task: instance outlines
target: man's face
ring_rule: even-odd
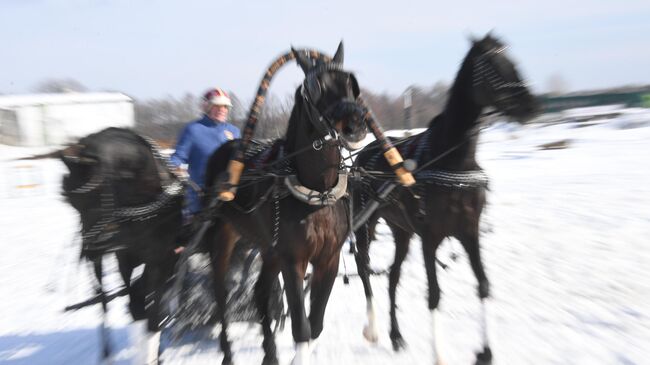
[[[227,106],[221,105],[212,105],[208,114],[211,119],[218,121],[225,122],[227,119],[229,110]]]

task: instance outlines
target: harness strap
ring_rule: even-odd
[[[458,171],[436,170],[425,170],[417,173],[418,182],[459,189],[470,188],[487,188],[489,183],[489,179],[486,173],[482,170]]]
[[[147,147],[152,154],[160,180],[162,191],[153,202],[137,206],[116,207],[113,188],[113,180],[104,170],[91,179],[92,183],[80,190],[72,191],[76,193],[87,193],[100,187],[100,218],[88,229],[82,232],[82,239],[83,255],[100,255],[127,249],[126,245],[110,241],[120,232],[121,224],[129,222],[141,222],[156,217],[178,197],[182,195],[184,191],[182,182],[176,178],[172,171],[171,161],[160,152],[160,148],[154,140],[141,134],[136,134]]]

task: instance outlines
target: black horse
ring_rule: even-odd
[[[183,198],[181,182],[170,172],[165,159],[158,151],[154,142],[127,129],[109,128],[82,138],[79,142],[60,151],[39,157],[59,157],[70,171],[63,179],[63,193],[69,203],[78,211],[81,222],[82,244],[82,255],[93,263],[98,283],[96,300],[102,304],[105,317],[110,299],[102,287],[102,257],[115,252],[126,292],[129,296],[129,308],[134,321],[146,319],[148,331],[146,349],[146,364],[157,363],[161,321],[162,323],[161,298],[165,284],[173,273],[176,256],[174,251],[182,222],[181,210]],[[106,359],[111,353],[104,322],[102,327],[103,355]],[[132,278],[133,269],[144,263],[144,273],[138,278]],[[83,304],[70,307],[77,310]],[[93,300],[84,304],[92,304]]]
[[[368,324],[363,333],[371,341],[377,341],[372,290],[369,280],[369,246],[378,218],[383,217],[392,231],[396,246],[394,262],[390,269],[389,288],[391,325],[390,336],[395,351],[406,346],[397,322],[395,294],[402,264],[408,251],[410,239],[415,232],[421,237],[429,289],[428,306],[434,317],[440,298],[440,290],[436,276],[436,250],[444,237],[455,237],[460,241],[467,253],[478,284],[479,297],[483,300],[489,296],[489,285],[480,256],[479,241],[479,219],[486,200],[487,178],[475,159],[481,112],[487,107],[493,107],[518,121],[525,121],[535,112],[535,102],[512,62],[506,54],[504,45],[489,34],[482,39],[474,42],[457,75],[444,111],[433,119],[425,132],[396,143],[403,156],[415,160],[421,166],[415,171],[416,183],[414,188],[397,187],[380,205],[367,222],[356,231],[358,252],[355,258],[364,286],[368,309]],[[363,149],[354,163],[371,174],[384,175],[391,170],[380,156],[374,144]],[[381,177],[364,179],[362,188],[355,189],[355,206],[363,210],[371,199],[377,199],[377,192],[382,184]],[[479,359],[489,359],[491,355],[484,330],[484,350]],[[433,346],[437,363],[441,361],[436,341],[438,334],[434,332]]]
[[[223,364],[232,364],[232,354],[227,334],[228,326],[225,315],[227,294],[224,279],[234,245],[240,236],[257,244],[263,258],[263,264],[255,290],[256,301],[263,328],[264,364],[277,364],[276,344],[272,330],[268,304],[272,284],[282,272],[296,349],[294,364],[306,364],[309,360],[309,341],[318,338],[322,331],[325,310],[332,287],[337,274],[341,247],[349,233],[349,205],[345,197],[347,177],[342,169],[341,147],[351,148],[365,137],[367,130],[362,111],[355,101],[360,91],[353,74],[342,70],[343,50],[341,44],[331,62],[318,62],[304,54],[293,51],[307,78],[297,91],[285,138],[277,141],[269,148],[245,160],[245,170],[235,199],[220,206],[216,212],[215,224],[207,234],[215,277],[218,318],[222,324],[220,343],[224,355]],[[221,147],[211,158],[206,174],[207,191],[219,190],[227,164],[239,142],[232,142]],[[313,269],[311,284],[311,309],[307,318],[304,303],[303,281],[309,262]],[[278,169],[265,169],[272,161],[284,166]]]

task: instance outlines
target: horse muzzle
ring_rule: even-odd
[[[346,101],[339,104],[332,114],[332,117],[335,122],[335,128],[339,134],[342,145],[349,150],[356,150],[363,147],[365,138],[368,132],[367,126],[363,118],[364,114],[362,109],[355,103]]]
[[[539,110],[539,102],[526,90],[521,90],[504,98],[497,100],[497,109],[501,109],[502,113],[509,117],[514,121],[521,123],[525,123],[536,116]]]

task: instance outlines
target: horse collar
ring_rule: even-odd
[[[339,174],[337,184],[331,189],[324,192],[313,190],[301,185],[296,175],[285,176],[284,183],[291,194],[298,200],[313,206],[329,206],[334,204],[347,193],[347,174]]]

